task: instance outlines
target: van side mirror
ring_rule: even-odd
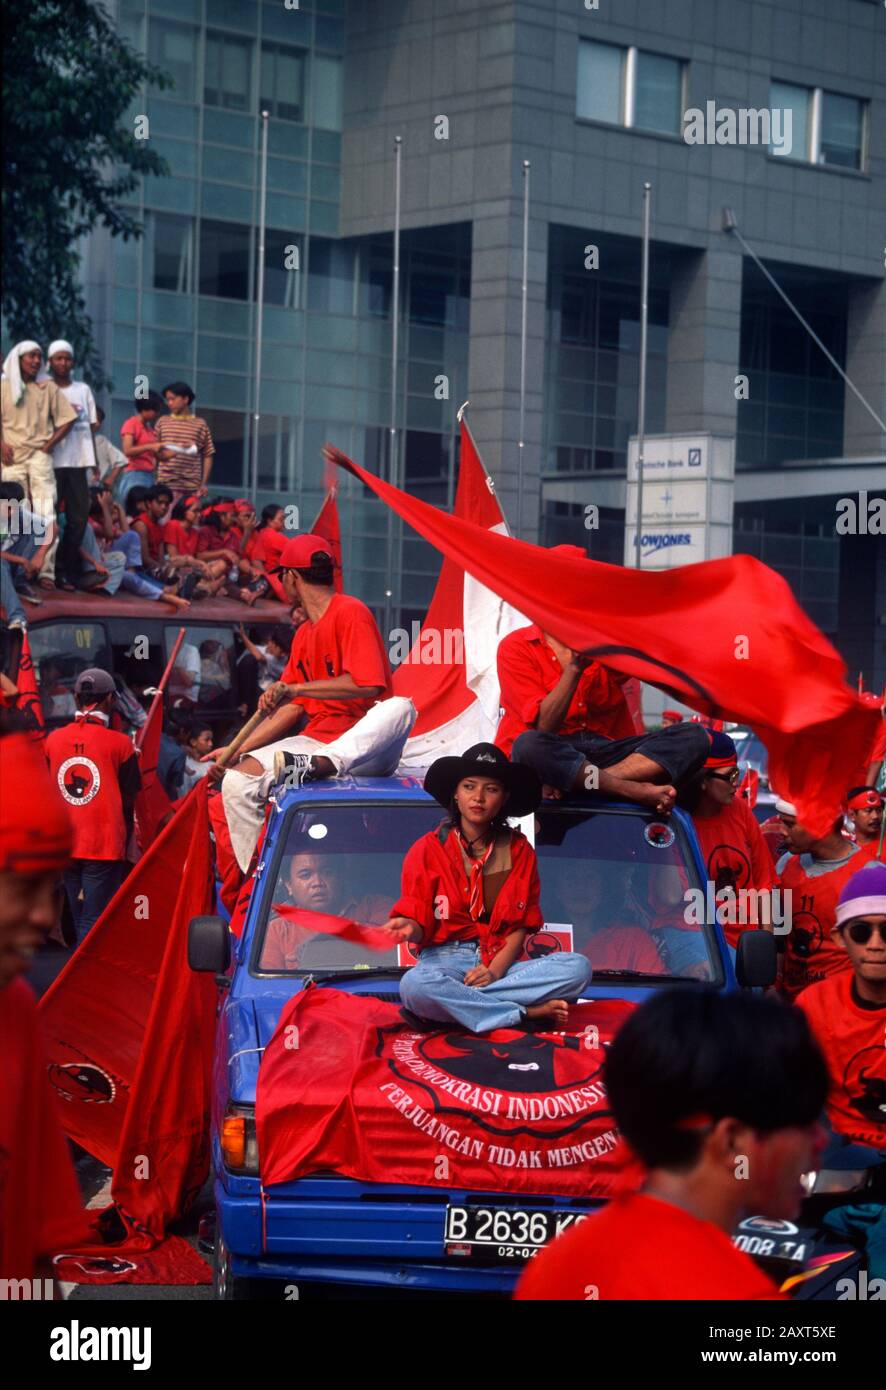
[[[747,929],[740,934],[736,954],[736,975],[739,985],[745,988],[765,988],[775,983],[777,976],[777,944],[773,934],[761,929]]]
[[[194,971],[224,975],[229,967],[231,959],[231,946],[230,931],[227,923],[220,915],[192,917],[188,927],[188,945],[187,950],[189,967]]]

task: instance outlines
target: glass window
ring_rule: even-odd
[[[803,87],[772,81],[770,95],[770,109],[791,113],[791,130],[790,157],[797,160],[809,160],[809,121],[812,91]],[[769,154],[779,154],[778,148],[770,145]],[[782,117],[782,129],[786,136],[787,130],[786,123]]]
[[[242,487],[244,483],[244,464],[246,425],[246,413],[221,409],[201,408],[200,414],[208,423],[216,449],[211,476],[212,489],[221,486]],[[242,367],[249,365],[244,354]]]
[[[229,627],[214,627],[203,623],[188,627],[168,684],[169,701],[183,700],[203,714],[224,710],[231,711],[237,704],[234,686],[235,651],[233,630]],[[175,644],[181,624],[164,627],[164,637],[167,659]]]
[[[149,59],[175,81],[174,94],[179,100],[194,101],[196,96],[195,76],[197,64],[197,31],[193,26],[178,24],[167,20],[151,19],[149,23]]]
[[[305,55],[303,51],[279,45],[262,44],[259,109],[269,111],[273,117],[302,123],[305,118]]]
[[[822,97],[819,163],[857,169],[862,168],[863,124],[863,103],[855,98],[823,92]]]
[[[580,41],[578,51],[577,116],[584,118],[618,124],[622,119],[622,78],[625,50],[616,46],[592,41]]]
[[[342,130],[342,63],[340,59],[315,55],[312,68],[313,122],[314,126],[335,131]]]
[[[207,31],[205,48],[204,99],[207,105],[242,111],[250,109],[252,45],[250,41]]]
[[[250,297],[250,228],[239,224],[204,220],[200,229],[200,266],[199,291],[201,295],[244,300]]]
[[[73,720],[75,713],[74,686],[77,676],[86,669],[98,666],[110,669],[111,654],[103,625],[91,622],[44,624],[30,629],[30,643],[44,717],[47,722],[61,723]]]
[[[149,213],[146,243],[151,288],[191,294],[193,288],[193,253],[194,225],[192,219],[164,213]]]
[[[399,894],[403,857],[416,839],[440,823],[440,809],[426,802],[394,805],[338,805],[290,811],[282,856],[278,860],[272,890],[264,894],[265,927],[258,937],[252,966],[262,972],[285,973],[317,969],[390,968],[398,963],[398,949],[382,954],[328,935],[317,934],[273,913],[271,905],[279,903],[378,925],[387,920],[390,906]]]
[[[302,263],[303,250],[302,238],[290,232],[267,230],[265,241],[265,262],[264,295],[268,303],[296,309],[301,303],[300,287],[303,270]]]
[[[666,133],[680,134],[682,111],[682,63],[675,59],[642,52],[637,53],[634,127]]]
[[[353,287],[355,254],[353,246],[344,243],[318,238],[311,241],[308,292],[308,308],[335,313],[351,313],[353,306]]]

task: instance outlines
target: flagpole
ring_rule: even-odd
[[[642,568],[642,532],[645,444],[647,353],[649,253],[651,185],[648,181],[643,184],[643,225],[639,383],[638,418],[637,436],[638,440],[637,462],[638,468],[637,490],[636,547],[636,568]]]
[[[253,504],[257,504],[260,407],[260,383],[263,328],[263,302],[264,298],[267,180],[269,112],[265,109],[261,113],[262,125],[258,261],[256,296],[256,331],[253,400],[253,432],[251,444],[251,497]]]
[[[526,387],[528,286],[528,241],[529,219],[530,175],[530,160],[524,160],[522,165],[524,182],[523,213],[522,277],[521,290],[521,351],[520,374],[518,466],[517,536],[522,538],[523,520],[525,403]]]
[[[165,669],[155,692],[144,723],[136,733],[135,746],[137,750],[141,749],[147,732],[158,705],[162,704],[163,696],[181,646],[186,635],[186,628],[182,627],[180,629]]]
[[[399,339],[400,234],[402,137],[397,135],[394,142],[395,156],[395,206],[393,251],[391,372],[388,481],[394,486],[398,486],[397,449],[397,374]],[[394,532],[395,525],[393,512],[389,509],[387,535],[387,551],[385,601],[385,630],[390,634],[392,627],[394,570],[393,564]]]

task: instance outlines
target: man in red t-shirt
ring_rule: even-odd
[[[122,881],[128,831],[131,826],[135,796],[141,785],[137,756],[130,738],[109,728],[115,692],[113,677],[102,669],[94,668],[82,672],[75,683],[75,697],[78,708],[74,722],[52,732],[46,740],[46,755],[53,778],[70,810],[74,833],[71,864],[65,873],[65,887],[75,927],[78,946],[114,896]]]
[[[771,926],[773,903],[758,895],[769,894],[775,883],[773,860],[757,822],[746,801],[736,795],[741,778],[736,747],[732,739],[720,730],[712,734],[710,753],[702,769],[680,795],[680,802],[691,814],[705,864],[707,879],[713,886],[715,896],[722,893],[723,911],[718,910],[727,941],[734,948],[745,927]],[[725,898],[726,890],[739,895],[733,912]]]
[[[886,1161],[886,865],[871,861],[853,874],[841,892],[831,933],[837,948],[846,953],[850,969],[812,984],[798,996],[797,1003],[805,1013],[828,1064],[831,1082],[826,1114],[838,1138],[822,1158],[822,1167],[859,1168]],[[869,1155],[846,1152],[849,1145],[871,1150]]]
[[[782,989],[787,998],[793,1000],[807,985],[850,969],[848,957],[840,944],[832,939],[838,897],[847,880],[875,854],[876,846],[854,846],[842,833],[843,815],[836,817],[830,833],[817,839],[797,822],[796,807],[781,798],[776,804],[790,848],[775,864],[778,882],[789,916],[790,930],[785,938],[785,959]]]
[[[497,663],[503,713],[495,742],[517,762],[528,765],[555,796],[571,791],[594,790],[640,802],[663,814],[673,808],[677,787],[700,768],[709,750],[709,736],[700,724],[684,722],[650,734],[637,734],[621,688],[626,679],[580,651],[573,651],[533,624],[510,633],[498,646]],[[555,546],[551,552],[584,557],[584,552],[574,546]]]
[[[42,753],[26,732],[0,730],[0,1021],[0,1054],[3,1058],[3,1083],[0,1087],[0,1279],[28,1280],[52,1276],[51,1255],[86,1242],[89,1231],[61,1124],[58,1101],[49,1084],[34,995],[23,977],[58,918],[57,882],[70,854],[72,831],[66,807],[51,782]],[[3,713],[4,725],[14,717]]]
[[[817,1121],[827,1093],[827,1069],[803,1015],[776,1002],[741,994],[729,996],[675,989],[655,996],[627,1020],[610,1047],[603,1076],[617,1128],[645,1171],[639,1192],[614,1198],[601,1212],[570,1228],[536,1256],[517,1285],[518,1300],[768,1300],[782,1298],[772,1281],[729,1238],[740,1221],[754,1214],[785,1221],[796,1218],[803,1195],[800,1176],[816,1166],[824,1135]]]
[[[393,774],[417,714],[411,700],[392,696],[391,671],[380,633],[369,609],[357,599],[334,591],[334,561],[327,540],[308,533],[287,541],[281,555],[279,570],[288,598],[303,605],[308,619],[297,629],[282,679],[263,693],[258,706],[268,717],[241,746],[239,763],[224,776],[223,795],[233,849],[241,869],[246,873],[258,839],[271,786],[285,775],[290,783],[344,775],[385,776]]]
[[[879,845],[884,807],[884,797],[871,786],[855,786],[848,791],[846,803],[847,810],[852,818],[853,828],[853,837],[856,843],[862,847],[870,844]]]

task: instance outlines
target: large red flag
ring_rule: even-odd
[[[45,736],[45,720],[36,679],[28,632],[23,629],[21,650],[16,678],[16,685],[19,693],[16,699],[16,706],[27,718],[32,727],[30,736],[35,740],[43,740]]]
[[[452,1025],[419,1032],[398,1005],[325,987],[313,987],[298,993],[285,1009],[261,1062],[256,1099],[256,1117],[262,1181],[267,1186],[327,1169],[365,1181],[556,1195],[604,1195],[611,1191],[620,1159],[617,1133],[602,1080],[605,1048],[635,1006],[623,1000],[601,1000],[571,1007],[567,1027],[553,1031],[498,1030],[481,1037]]]
[[[141,734],[139,766],[142,784],[135,801],[136,835],[139,847],[142,852],[151,844],[163,819],[173,811],[173,805],[158,776],[158,766],[163,717],[162,700],[157,700],[152,706]]]
[[[203,883],[184,870],[195,833],[205,834],[205,778],[187,799],[135,867],[86,938],[40,1002],[40,1017],[47,1050],[50,1080],[61,1101],[63,1126],[69,1137],[107,1165],[114,1166],[159,977],[174,925],[183,917],[212,909]],[[191,896],[202,905],[191,907]]]
[[[327,540],[331,546],[335,563],[334,586],[337,592],[344,592],[340,521],[337,504],[337,489],[333,480],[329,483],[326,495],[309,533],[318,535]]]
[[[427,765],[432,759],[449,753],[460,754],[469,745],[494,739],[499,720],[499,691],[495,655],[500,639],[527,621],[486,586],[478,583],[454,559],[444,557],[435,591],[425,619],[406,659],[395,670],[393,680],[395,694],[411,698],[419,713],[402,760],[407,765]],[[453,514],[502,535],[510,534],[492,482],[482,462],[466,422],[462,417],[459,475]]]
[[[428,541],[566,645],[586,651],[609,666],[649,682],[706,715],[752,725],[768,748],[770,783],[797,805],[801,821],[814,835],[826,834],[840,808],[848,769],[862,763],[879,726],[879,715],[866,707],[847,682],[844,661],[795,600],[788,584],[764,564],[746,554],[661,572],[647,572],[552,553],[537,546],[497,534],[410,497],[332,450],[335,460],[365,483]]]

